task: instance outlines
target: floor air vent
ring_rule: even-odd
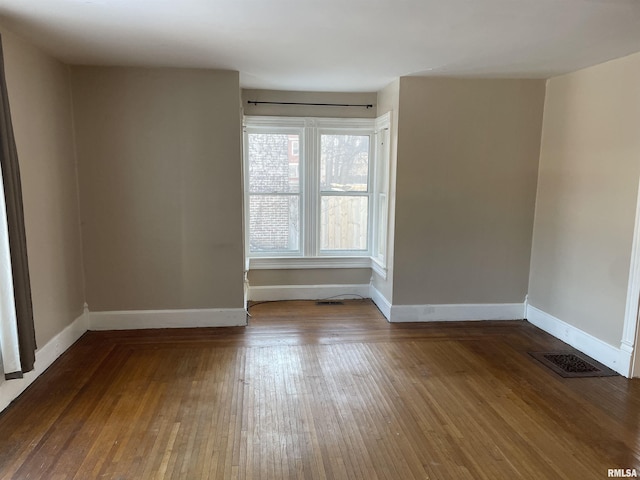
[[[529,354],[561,376],[566,378],[581,377],[613,376],[618,374],[616,372],[603,365],[587,356],[577,353],[562,351],[554,352],[529,352]]]
[[[316,305],[344,305],[344,302],[339,300],[318,300],[317,302],[316,300]]]

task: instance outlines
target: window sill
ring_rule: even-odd
[[[378,262],[369,257],[252,257],[247,259],[247,270],[269,270],[292,269],[328,269],[351,268],[370,268],[382,277],[386,278],[386,269]]]
[[[378,261],[378,260],[371,258],[371,265],[372,271],[379,275],[383,280],[387,280],[387,273],[388,271],[385,265]]]

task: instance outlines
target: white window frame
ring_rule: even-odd
[[[354,256],[363,256],[370,257],[372,253],[373,226],[372,222],[373,216],[373,194],[372,189],[375,166],[374,156],[375,152],[375,131],[371,128],[375,124],[371,123],[371,127],[365,127],[356,128],[351,125],[347,128],[340,128],[319,126],[316,130],[316,139],[318,148],[316,152],[317,157],[313,167],[315,176],[310,179],[318,189],[316,198],[317,208],[315,217],[317,230],[315,234],[315,240],[320,241],[320,226],[322,198],[334,196],[351,197],[366,197],[368,204],[366,249],[336,250],[322,250],[320,245],[316,245],[315,256],[345,257]],[[320,186],[320,150],[322,135],[342,135],[369,136],[367,190],[363,192],[337,191],[321,191]]]
[[[391,111],[375,119],[375,152],[374,156],[375,162],[375,174],[373,190],[374,198],[373,214],[374,229],[372,242],[372,269],[386,280],[387,270],[388,221],[389,217],[391,181],[390,177],[391,167]]]
[[[250,220],[249,214],[250,198],[253,195],[261,195],[251,193],[249,188],[248,141],[248,135],[252,133],[269,133],[299,136],[300,147],[304,148],[305,143],[304,124],[297,119],[283,119],[284,121],[278,123],[270,122],[255,122],[255,124],[247,125],[245,121],[243,146],[244,152],[244,196],[245,210],[244,214],[245,226],[244,230],[245,236],[246,256],[251,257],[299,257],[304,256],[305,246],[304,248],[305,224],[306,220],[304,212],[306,201],[304,175],[305,177],[305,167],[301,160],[302,156],[299,155],[298,173],[299,175],[299,190],[297,194],[276,193],[272,195],[299,195],[300,228],[299,226],[298,250],[270,252],[250,252],[249,232]],[[259,118],[271,118],[269,117],[256,117]]]
[[[360,119],[250,116],[244,116],[244,150],[245,244],[248,269],[295,269],[318,268],[372,268],[381,275],[386,276],[386,227],[387,210],[381,215],[379,197],[380,184],[385,185],[383,194],[388,196],[388,177],[380,181],[379,175],[388,176],[388,165],[380,164],[389,161],[389,155],[383,155],[379,143],[380,132],[388,129],[390,122],[389,113],[378,119]],[[249,252],[249,214],[248,137],[249,133],[280,133],[299,134],[300,209],[301,213],[299,251],[265,252]],[[329,194],[320,192],[320,142],[323,134],[369,135],[369,171],[367,192],[333,192]],[[366,250],[321,250],[319,245],[321,196],[343,196],[368,196],[368,229]],[[384,238],[384,254],[380,256],[380,238]],[[384,218],[384,225],[380,224],[379,218]]]

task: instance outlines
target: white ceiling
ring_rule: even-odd
[[[492,77],[549,77],[640,51],[640,0],[0,0],[0,21],[16,33],[70,64],[220,68],[240,71],[242,87],[290,90],[341,91],[376,91],[400,75],[422,75]]]

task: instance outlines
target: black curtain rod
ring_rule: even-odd
[[[315,103],[293,102],[282,102],[260,101],[254,101],[248,100],[246,103],[256,105],[262,104],[277,105],[291,105],[314,106],[320,106],[343,107],[363,107],[368,109],[373,108],[373,104],[345,104],[323,103]]]

